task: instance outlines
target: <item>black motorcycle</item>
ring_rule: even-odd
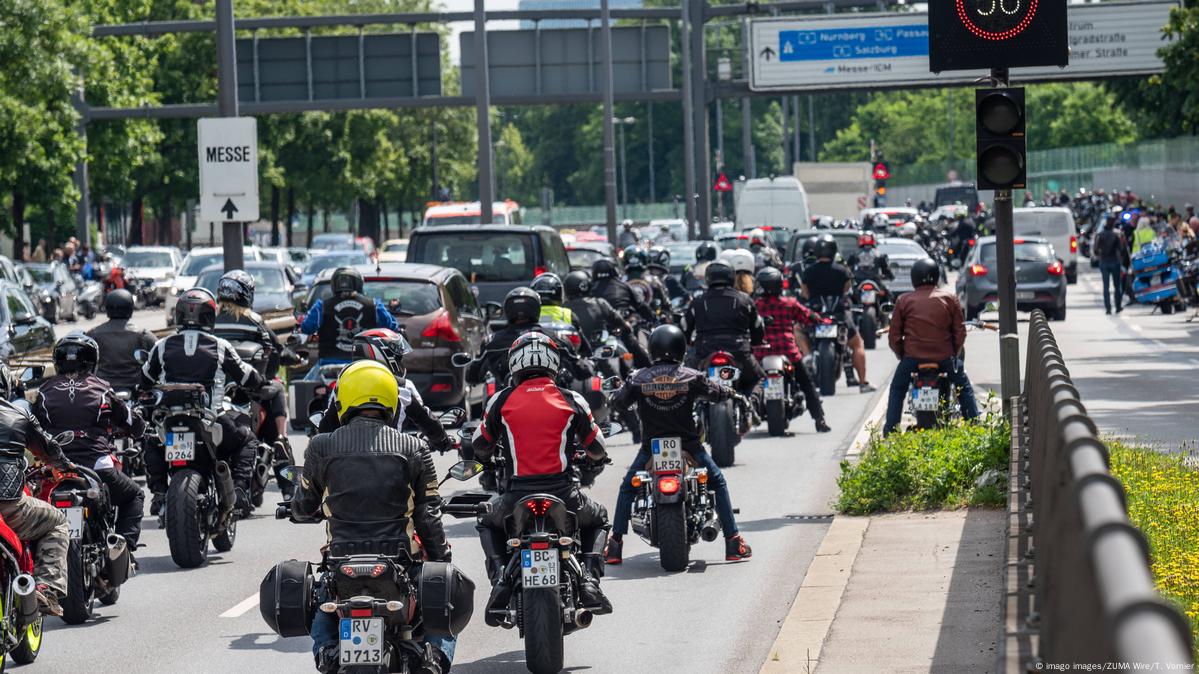
[[[735,400],[716,402],[704,400],[696,404],[695,416],[702,435],[711,448],[712,456],[718,467],[730,467],[735,461],[735,449],[748,429],[747,416],[750,412]],[[713,383],[722,386],[731,387],[739,380],[740,372],[733,355],[727,351],[717,350],[700,361],[698,369],[706,374]]]
[[[837,379],[841,376],[842,370],[849,364],[848,343],[848,327],[845,322],[843,307],[844,298],[839,296],[826,296],[812,299],[808,305],[823,317],[823,321],[805,329],[811,347],[816,376],[816,382],[821,394],[827,396],[835,395]]]
[[[790,420],[802,415],[804,410],[804,399],[799,393],[799,388],[794,375],[794,367],[805,367],[804,363],[793,363],[784,355],[768,355],[762,359],[761,364],[766,375],[762,384],[765,415],[769,435],[776,437],[786,435]]]
[[[633,502],[631,524],[634,532],[660,551],[660,565],[668,572],[685,572],[690,562],[690,548],[701,539],[710,542],[716,540],[720,533],[713,493],[707,486],[708,478],[707,469],[698,466],[688,452],[684,451],[680,439],[676,437],[650,439],[651,457],[643,471],[638,471],[631,482],[637,492]]]

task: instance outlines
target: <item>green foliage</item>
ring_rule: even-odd
[[[842,489],[834,507],[841,513],[863,515],[881,511],[948,508],[968,506],[1001,506],[1006,499],[1006,473],[1010,444],[1010,427],[1000,415],[989,415],[974,423],[958,422],[934,430],[894,433],[885,438],[876,433],[872,435],[858,463],[842,462],[838,486]],[[979,480],[988,471],[999,471],[1002,478],[992,483],[984,480],[980,487]]]
[[[1199,133],[1199,5],[1192,0],[1172,10],[1168,24],[1163,28],[1163,38],[1170,37],[1173,41],[1159,50],[1167,69],[1164,73],[1148,77],[1120,79],[1108,82],[1106,88],[1115,93],[1122,107],[1128,111],[1145,137],[1155,138]]]

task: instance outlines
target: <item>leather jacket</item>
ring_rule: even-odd
[[[55,434],[65,431],[72,431],[76,438],[62,448],[73,461],[93,469],[112,469],[113,465],[110,455],[113,448],[110,440],[113,430],[121,430],[133,437],[139,437],[145,432],[145,423],[125,402],[118,398],[107,382],[94,375],[80,376],[56,375],[46,380],[39,388],[32,412],[48,433]]]
[[[264,379],[257,371],[241,360],[236,351],[228,342],[210,333],[196,330],[186,330],[164,338],[154,345],[142,370],[141,390],[147,390],[159,383],[200,383],[208,386],[215,409],[219,409],[226,383],[234,383],[247,390],[256,391],[263,387]]]
[[[141,365],[134,359],[133,353],[139,349],[149,352],[157,341],[153,334],[146,330],[139,330],[130,326],[127,319],[112,319],[90,330],[86,333],[95,340],[99,347],[100,356],[95,375],[108,382],[114,389],[127,390],[134,390],[140,382]]]
[[[382,419],[358,415],[334,432],[314,436],[308,445],[299,487],[292,503],[292,515],[298,522],[326,519],[330,543],[397,544],[419,561],[422,544],[429,561],[450,561],[450,552],[440,517],[441,502],[436,471],[425,444],[414,436],[399,432]],[[413,534],[419,535],[421,545],[417,544]]]
[[[21,499],[25,480],[25,453],[27,449],[40,460],[62,469],[68,468],[71,464],[57,444],[46,433],[23,401],[17,404],[0,399],[0,501],[10,501]]]
[[[966,334],[960,302],[955,294],[932,285],[923,285],[900,297],[892,314],[889,336],[889,344],[893,352],[900,358],[909,357],[925,362],[938,362],[955,357],[964,345]]]

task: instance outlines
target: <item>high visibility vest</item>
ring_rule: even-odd
[[[1156,231],[1152,227],[1136,228],[1133,234],[1133,243],[1132,252],[1135,254],[1145,245],[1154,241],[1157,237]]]
[[[569,308],[553,305],[544,305],[541,307],[540,320],[544,322],[552,322],[563,323],[567,325],[571,325],[573,321],[572,312]]]

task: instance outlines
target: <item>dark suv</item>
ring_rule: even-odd
[[[563,277],[572,270],[566,249],[557,230],[543,226],[501,225],[456,225],[417,228],[410,236],[406,262],[439,265],[456,269],[466,277],[480,302],[501,302],[511,289],[528,284],[538,275],[549,271]]]

